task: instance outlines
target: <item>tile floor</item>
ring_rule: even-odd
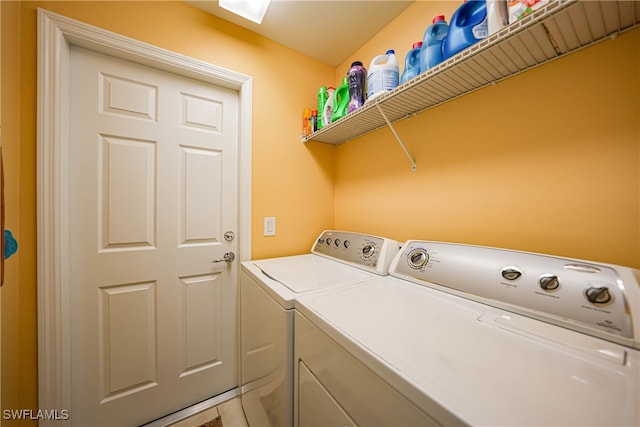
[[[185,419],[171,425],[170,427],[197,427],[215,418],[220,415],[224,427],[248,427],[248,425],[242,409],[240,397],[236,397],[211,408],[205,410]]]

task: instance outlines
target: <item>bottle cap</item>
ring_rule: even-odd
[[[439,15],[434,17],[432,23],[436,24],[435,23],[437,22],[446,20],[444,15]]]
[[[423,42],[421,41],[417,41],[419,42],[414,42],[412,46],[413,49],[414,47],[414,49],[422,46],[423,44]]]
[[[360,61],[355,61],[351,64],[352,68],[354,66],[363,66],[363,63]]]
[[[391,54],[395,54],[395,50],[394,49],[390,49],[386,51],[386,53],[387,55]]]

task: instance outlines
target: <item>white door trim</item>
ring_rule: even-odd
[[[238,251],[239,261],[250,259],[252,104],[252,77],[235,72],[88,25],[45,10],[38,9],[38,77],[37,158],[38,292],[38,388],[40,409],[55,410],[71,409],[69,310],[69,288],[68,244],[69,225],[66,221],[68,200],[68,161],[65,154],[68,150],[69,80],[69,59],[71,46],[78,46],[209,83],[237,90],[239,94],[239,106],[238,225]]]

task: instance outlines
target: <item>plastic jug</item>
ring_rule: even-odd
[[[442,51],[443,47],[443,41],[448,34],[449,26],[446,21],[444,15],[440,15],[433,18],[432,23],[426,30],[423,37],[423,44],[420,55],[420,74],[435,66],[444,60]]]
[[[366,93],[366,81],[367,71],[361,61],[354,61],[351,66],[347,75],[348,79],[349,97],[347,112],[348,113],[352,112],[364,105]]]
[[[321,122],[322,127],[326,126],[331,123],[334,109],[335,95],[336,89],[330,85],[327,89],[327,99],[324,104],[322,112],[321,117],[319,117],[319,122]]]
[[[348,77],[344,77],[343,82],[336,90],[333,103],[333,113],[331,117],[331,123],[343,117],[347,114],[347,110],[349,103],[349,84]]]
[[[391,49],[386,51],[385,55],[378,55],[370,62],[369,72],[367,82],[367,100],[370,100],[377,96],[393,89],[399,85],[399,65],[394,50]]]
[[[405,60],[405,67],[400,77],[399,83],[401,84],[405,83],[420,74],[420,53],[423,42],[419,41],[414,43],[411,50],[407,54]]]
[[[509,24],[509,17],[507,1],[505,0],[486,0],[488,30],[489,35],[493,34],[505,26]]]
[[[451,19],[448,33],[443,44],[443,54],[444,60],[448,58],[488,36],[488,29],[486,7],[486,0],[469,0],[460,6],[454,13]]]

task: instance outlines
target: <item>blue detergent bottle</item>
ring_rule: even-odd
[[[400,84],[405,83],[420,74],[420,53],[423,42],[419,41],[414,43],[411,50],[407,54],[405,60],[405,67],[400,77]]]
[[[442,50],[443,46],[443,42],[448,33],[449,28],[444,15],[440,15],[433,18],[432,23],[425,31],[423,39],[423,45],[420,54],[420,73],[422,73],[442,62],[444,58]]]
[[[488,36],[488,30],[486,0],[469,0],[460,6],[454,13],[451,19],[448,33],[443,44],[443,54],[444,60],[448,58]]]

